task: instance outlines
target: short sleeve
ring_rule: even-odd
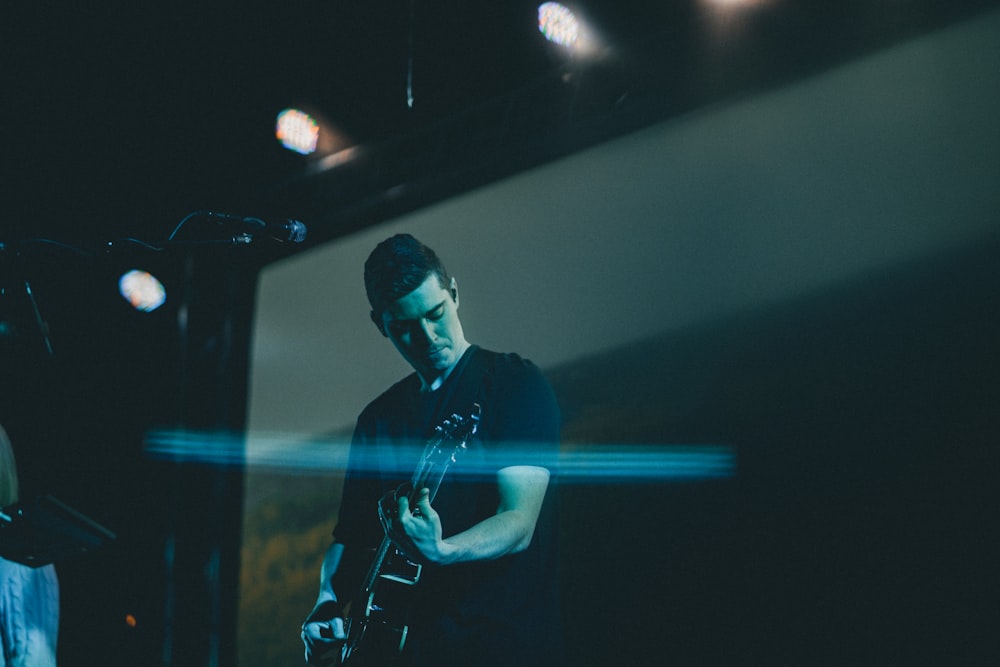
[[[499,468],[511,465],[538,465],[554,471],[557,457],[561,423],[560,412],[554,391],[539,369],[532,363],[516,355],[501,355],[494,373],[488,378],[486,390],[491,394],[491,414],[484,416],[489,440],[504,451],[504,458],[499,463]]]

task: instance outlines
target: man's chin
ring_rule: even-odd
[[[426,357],[428,365],[433,368],[439,370],[445,370],[451,366],[454,362],[453,356],[449,349],[444,349],[438,352],[430,354]]]

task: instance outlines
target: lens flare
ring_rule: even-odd
[[[733,447],[720,444],[673,444],[653,445],[593,444],[565,446],[559,454],[546,454],[546,447],[519,442],[500,446],[504,454],[501,460],[491,455],[489,466],[482,467],[474,456],[454,468],[455,474],[477,476],[507,465],[527,465],[544,467],[555,472],[562,483],[606,483],[731,478],[736,472],[736,455]],[[253,434],[246,436],[183,431],[160,431],[147,435],[145,451],[152,458],[180,461],[319,474],[340,473],[348,467],[350,436],[325,438],[299,437],[288,434]],[[413,443],[411,452],[396,447],[390,457],[374,446],[367,457],[356,452],[351,461],[362,473],[366,470],[397,473],[406,478],[412,470],[412,461],[418,458],[424,447],[424,443]],[[386,469],[386,461],[409,462],[396,470]]]

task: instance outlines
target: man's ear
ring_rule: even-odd
[[[373,309],[370,313],[370,317],[372,321],[381,334],[385,337],[387,337],[387,333],[385,329],[384,325],[380,317],[376,315],[375,311]]]
[[[457,306],[459,299],[456,279],[452,278],[450,283],[449,290],[452,298]]]

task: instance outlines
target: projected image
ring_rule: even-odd
[[[503,509],[502,470],[545,471],[543,503],[556,514],[536,525],[555,526],[558,569],[535,588],[555,593],[562,620],[564,664],[602,664],[669,654],[687,662],[737,663],[756,648],[791,645],[792,654],[810,655],[816,633],[819,618],[851,626],[858,615],[874,624],[887,598],[922,605],[905,578],[873,576],[868,544],[918,544],[926,479],[941,461],[930,419],[976,404],[959,380],[988,343],[980,324],[989,253],[964,255],[990,237],[993,202],[979,181],[938,168],[953,159],[954,146],[923,146],[935,159],[909,161],[910,138],[942,110],[934,92],[910,85],[915,64],[939,49],[963,51],[964,39],[946,39],[882,53],[808,81],[659,125],[354,234],[266,268],[258,289],[248,438],[239,652],[247,666],[289,664],[349,631],[352,609],[338,609],[317,579],[334,541],[363,541],[389,532],[450,507],[446,481],[437,496],[380,495],[357,480],[407,480],[428,444],[427,434],[382,421],[382,401],[403,403],[419,414],[420,396],[451,385],[440,375],[470,350],[516,352],[532,364],[526,405],[483,405],[483,436],[494,434],[493,414],[534,414],[550,387],[558,410],[558,427],[548,438],[522,437],[499,453],[475,446],[448,469],[461,486],[486,485],[493,495],[466,505]],[[377,244],[405,232],[434,249],[449,270],[445,280],[416,280],[390,300],[371,302],[363,265]],[[608,635],[607,617],[620,609],[634,617],[597,650],[590,639]],[[351,448],[376,432],[396,435],[392,451]],[[445,561],[453,554],[419,532],[412,549]],[[946,377],[947,399],[928,369],[946,366],[942,354],[966,370]],[[957,217],[938,191],[960,192],[974,214]],[[446,576],[430,564],[430,596],[444,595]],[[914,573],[928,565],[916,551],[894,554]],[[437,650],[415,638],[437,621],[406,627],[414,646]],[[872,97],[857,103],[859,80]],[[861,645],[878,653],[878,637]],[[969,345],[956,353],[952,335]]]

